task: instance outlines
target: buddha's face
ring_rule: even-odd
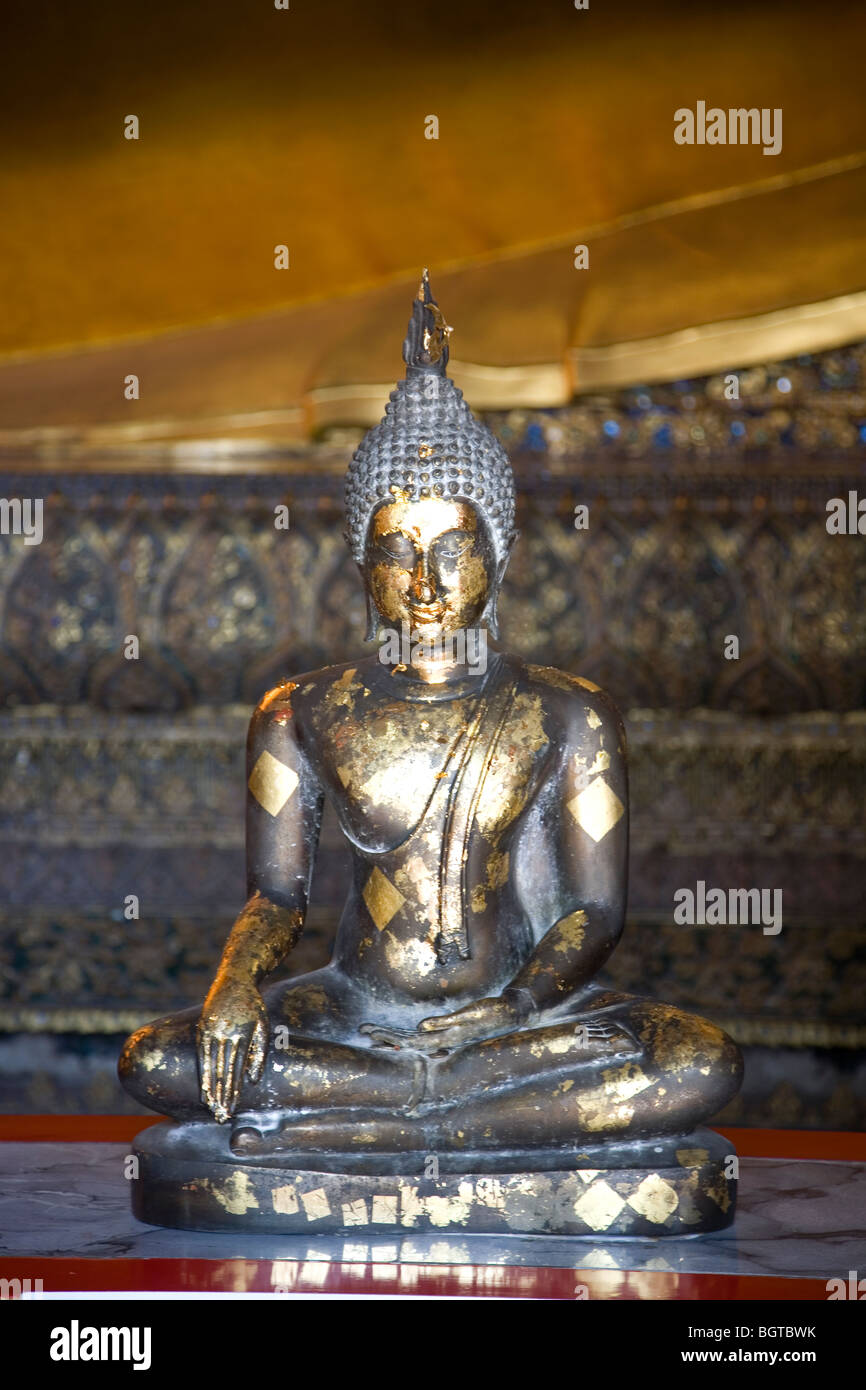
[[[495,576],[495,558],[488,528],[476,509],[468,502],[434,497],[429,499],[396,499],[379,507],[373,518],[368,539],[365,568],[370,592],[383,621],[397,629],[405,621],[412,630],[449,632],[474,627],[483,613]]]

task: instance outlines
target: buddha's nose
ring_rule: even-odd
[[[413,573],[412,586],[412,596],[418,603],[430,603],[434,597],[434,588],[426,554],[422,553],[419,557]]]

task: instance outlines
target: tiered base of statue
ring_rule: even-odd
[[[140,1172],[133,1186],[133,1214],[145,1223],[191,1230],[291,1233],[347,1232],[351,1233],[460,1232],[597,1236],[685,1236],[721,1229],[733,1222],[736,1194],[732,1145],[717,1133],[702,1128],[688,1135],[576,1151],[559,1148],[451,1154],[292,1155],[292,1167],[280,1165],[274,1156],[238,1159],[229,1148],[229,1126],[162,1123],[143,1131],[134,1143]]]

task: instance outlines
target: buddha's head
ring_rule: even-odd
[[[406,621],[413,630],[450,632],[484,623],[497,635],[496,600],[514,539],[514,478],[506,453],[489,429],[471,414],[458,388],[446,375],[449,330],[432,295],[425,270],[403,348],[407,374],[391,394],[383,421],[365,435],[349,467],[346,482],[347,540],[364,579],[368,609],[368,638],[374,637],[380,626],[398,627]]]

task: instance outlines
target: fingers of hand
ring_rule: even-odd
[[[429,1017],[421,1022],[419,1026],[419,1031],[439,1031],[475,1021],[480,1012],[479,1005],[469,1005],[462,1009],[449,1014]]]
[[[384,1028],[369,1030],[368,1034],[374,1047],[388,1047],[399,1050],[418,1046],[427,1042],[426,1035],[416,1034],[399,1030],[391,1030]]]
[[[255,1027],[247,1056],[241,1069],[238,1081],[238,1092],[244,1068],[251,1082],[255,1083],[260,1080],[263,1070],[267,1046],[267,1029],[263,1020],[259,1019]]]
[[[212,1051],[211,1078],[211,1089],[214,1105],[214,1112],[218,1118],[224,1109],[223,1090],[223,1079],[225,1072],[225,1058],[226,1040],[221,1037],[216,1037]]]
[[[224,1084],[224,1105],[229,1114],[233,1114],[237,1107],[247,1055],[247,1048],[241,1041],[236,1041],[231,1044],[227,1064],[227,1072]]]
[[[200,1066],[201,1100],[204,1105],[211,1109],[215,1103],[215,1099],[211,1082],[212,1070],[212,1053],[213,1047],[211,1035],[205,1032],[202,1038],[200,1048]]]
[[[223,1109],[230,1113],[232,1106],[231,1100],[235,1060],[238,1049],[238,1043],[236,1038],[231,1038],[225,1041],[223,1049],[223,1074],[221,1080],[221,1098]]]
[[[428,1049],[431,1045],[437,1047],[457,1048],[473,1037],[472,1029],[462,1022],[456,1023],[436,1030],[432,1030],[435,1034],[435,1042],[431,1041],[430,1032],[426,1035],[426,1045]]]
[[[223,1122],[229,1118],[237,1103],[247,1052],[247,1045],[243,1035],[233,1031],[229,1034],[210,1028],[202,1028],[199,1037],[199,1056],[201,1079],[201,1100],[219,1122]]]

